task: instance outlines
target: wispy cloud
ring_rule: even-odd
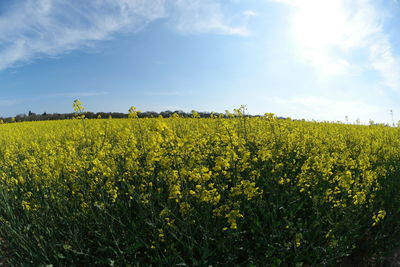
[[[78,92],[62,93],[52,94],[45,96],[41,97],[51,98],[64,97],[90,97],[106,95],[108,94],[108,92],[102,91],[89,91],[87,92]]]
[[[271,0],[271,1],[285,4],[295,6],[297,6],[301,4],[301,1],[297,0]]]
[[[377,40],[369,46],[369,59],[371,63],[372,68],[382,74],[383,80],[383,84],[387,86],[395,89],[400,90],[400,61],[399,57],[394,55],[394,52],[392,47],[387,36],[382,36],[381,40]]]
[[[234,23],[229,16],[226,15],[222,10],[222,6],[220,1],[210,0],[193,0],[189,1],[185,0],[175,0],[170,2],[170,25],[178,31],[185,34],[198,33],[211,33],[233,35],[240,35],[244,36],[248,34],[248,31],[245,25],[239,26],[232,26]]]
[[[247,17],[256,17],[258,15],[255,11],[251,10],[246,10],[243,12],[243,16],[244,15]]]
[[[388,114],[384,114],[385,109],[374,104],[359,100],[335,99],[326,97],[310,95],[312,96],[296,96],[288,98],[274,97],[272,101],[283,107],[288,113],[293,115],[297,118],[313,118],[319,120],[341,121],[345,121],[345,117],[348,116],[353,123],[357,119],[361,119],[365,124],[370,119],[385,121],[389,118]]]
[[[378,1],[364,0],[347,1],[343,0],[326,1],[314,0],[272,0],[272,1],[286,4],[293,9],[292,29],[295,42],[303,59],[315,66],[323,73],[331,75],[349,73],[356,73],[371,69],[379,73],[385,86],[400,90],[400,59],[395,53],[388,34],[384,30],[384,22],[387,11],[378,6]],[[351,56],[355,52],[365,55],[366,61],[361,61]]]
[[[191,1],[181,0],[95,0],[80,1],[46,0],[22,0],[9,6],[0,17],[0,71],[19,64],[23,64],[44,56],[57,56],[75,49],[93,46],[96,41],[111,39],[118,32],[135,32],[139,31],[155,20],[165,18],[171,28],[183,34],[200,33],[209,33],[235,35],[247,35],[247,29],[241,22],[231,21],[229,16],[222,11],[222,0],[195,0]],[[233,26],[238,22],[240,26]]]
[[[34,97],[19,98],[9,99],[0,99],[0,107],[13,106],[18,104],[34,102],[39,101],[46,99],[52,99],[63,98],[67,97],[70,98],[91,97],[106,95],[108,94],[108,92],[102,91],[94,92],[96,91],[81,91],[81,92],[59,93],[50,94],[34,96]]]
[[[23,102],[21,99],[0,99],[0,107],[6,107],[15,105],[20,103]]]
[[[147,91],[143,93],[149,96],[180,96],[184,95],[184,92],[182,91]]]

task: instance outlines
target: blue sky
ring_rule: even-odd
[[[251,114],[275,113],[280,116],[320,120],[343,121],[347,115],[352,122],[358,119],[366,123],[371,119],[377,122],[392,122],[390,111],[392,108],[395,122],[400,120],[400,17],[400,3],[394,0],[329,0],[117,0],[62,1],[58,0],[1,0],[0,8],[0,116],[12,116],[30,111],[37,112],[72,112],[72,100],[79,98],[90,111],[126,111],[133,105],[144,111],[190,110],[223,112],[245,104]]]

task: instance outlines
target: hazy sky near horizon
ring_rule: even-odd
[[[347,115],[350,121],[360,120],[366,122],[371,119],[377,122],[393,122],[389,111],[393,109],[394,121],[400,121],[400,2],[395,0],[183,0],[89,0],[85,1],[39,0],[1,0],[0,8],[0,116],[13,116],[20,113],[35,112],[72,112],[72,100],[79,98],[90,111],[126,111],[133,105],[144,111],[189,110],[224,112],[245,104],[251,114],[275,113],[279,116],[320,120],[343,121]]]

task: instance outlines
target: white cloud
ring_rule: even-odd
[[[301,0],[272,0],[270,1],[275,2],[291,5],[296,6],[300,4],[301,2]]]
[[[88,92],[81,91],[83,92],[78,92],[62,93],[52,94],[40,97],[41,98],[50,98],[67,97],[92,97],[106,95],[108,94],[108,92],[102,91],[86,91]]]
[[[230,25],[234,24],[224,15],[221,9],[221,5],[219,1],[211,0],[173,0],[171,6],[173,11],[170,20],[172,27],[182,33],[208,33],[208,32],[220,34],[236,35],[240,35],[244,36],[248,34],[247,30],[245,26],[241,26],[235,27]]]
[[[247,35],[247,30],[245,26],[233,26],[236,22],[230,21],[228,16],[222,11],[220,0],[195,0],[191,1],[181,0],[120,0],[116,1],[110,0],[91,0],[75,2],[59,0],[24,0],[8,7],[0,18],[0,71],[18,64],[22,64],[44,56],[56,56],[75,49],[92,46],[97,41],[111,39],[116,32],[135,32],[139,31],[155,20],[166,18],[171,28],[183,34],[196,33],[210,33],[234,35]]]
[[[381,107],[374,104],[368,103],[358,99],[336,99],[319,96],[297,96],[289,98],[274,97],[273,102],[280,106],[285,110],[286,110],[288,115],[294,118],[303,118],[320,120],[339,121],[344,122],[347,115],[352,123],[357,119],[361,119],[361,122],[368,123],[369,119],[382,122],[383,121],[387,122],[389,118],[388,114],[384,113],[387,109]]]
[[[40,95],[32,97],[23,98],[7,99],[0,99],[0,107],[11,106],[13,106],[17,104],[28,103],[39,101],[46,99],[52,99],[69,97],[73,98],[84,97],[94,97],[98,96],[107,95],[108,93],[109,92],[101,91],[79,91],[81,92],[61,93],[50,94],[44,95]]]
[[[251,10],[247,10],[243,12],[243,16],[244,15],[247,17],[254,17],[258,15],[255,11]]]
[[[294,40],[302,58],[317,68],[324,74],[330,75],[356,73],[362,70],[372,69],[378,72],[382,78],[382,84],[389,87],[400,90],[400,58],[395,55],[388,35],[384,32],[383,25],[385,11],[376,5],[377,3],[370,0],[334,0],[330,1],[310,0],[273,0],[271,1],[287,4],[293,8],[292,28]],[[365,55],[365,63],[352,57],[354,51]]]
[[[154,96],[180,96],[184,95],[184,92],[182,91],[148,91],[144,92],[145,95]]]
[[[16,99],[0,99],[0,107],[3,107],[12,106],[21,102],[20,100]]]
[[[371,64],[372,68],[380,72],[383,78],[383,85],[400,90],[400,59],[393,54],[393,49],[387,37],[383,36],[380,40],[376,40],[369,48],[370,53],[369,57]]]

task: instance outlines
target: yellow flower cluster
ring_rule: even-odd
[[[249,118],[244,116],[244,109],[237,110],[227,118],[215,117],[200,120],[197,113],[193,112],[193,118],[183,119],[176,115],[170,118],[138,118],[139,111],[133,107],[129,110],[129,119],[108,119],[86,120],[81,114],[83,109],[79,101],[74,106],[76,112],[84,122],[84,125],[73,120],[42,122],[31,122],[0,125],[0,178],[4,187],[24,211],[33,212],[40,210],[46,202],[59,203],[60,206],[73,203],[84,212],[93,209],[105,209],[116,204],[141,202],[145,206],[157,202],[160,206],[158,213],[162,217],[166,227],[173,227],[178,217],[187,218],[200,207],[206,207],[212,217],[224,221],[224,230],[239,228],[240,222],[246,215],[245,209],[266,198],[269,193],[269,184],[274,183],[282,190],[293,190],[317,203],[338,209],[354,206],[371,206],[381,186],[380,182],[391,169],[387,162],[399,152],[400,142],[394,129],[381,126],[360,126],[326,123],[312,123],[301,121],[279,120],[271,113],[263,117]],[[374,226],[385,218],[385,211],[380,209],[372,218]],[[168,239],[168,231],[161,229],[157,235],[163,240]],[[296,248],[300,246],[300,236],[295,237]]]
[[[377,214],[373,215],[372,219],[373,221],[372,227],[373,226],[375,226],[382,220],[386,217],[386,212],[383,210],[379,210]]]

